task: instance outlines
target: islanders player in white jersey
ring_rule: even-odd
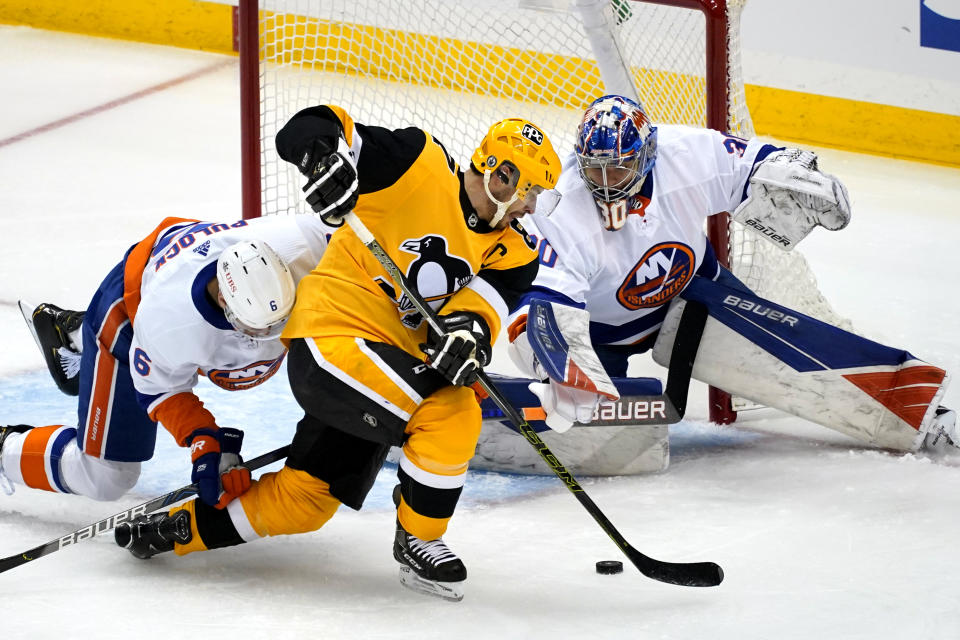
[[[150,235],[130,248],[120,263],[104,279],[85,313],[63,311],[51,305],[39,305],[32,315],[38,342],[48,358],[69,359],[74,348],[79,364],[77,375],[56,380],[62,389],[79,395],[77,426],[60,425],[0,427],[0,473],[7,481],[49,491],[81,494],[99,500],[116,500],[136,484],[142,463],[153,456],[158,421],[184,446],[190,447],[193,464],[192,481],[199,483],[199,495],[206,503],[221,507],[250,486],[249,471],[238,466],[242,430],[218,426],[216,419],[193,392],[200,373],[225,390],[246,390],[261,384],[279,369],[287,350],[278,339],[294,302],[296,283],[317,264],[326,247],[329,228],[314,216],[278,216],[226,224],[167,217]]]
[[[592,370],[625,377],[628,356],[653,349],[654,359],[667,367],[670,356],[683,308],[692,302],[707,309],[692,375],[723,390],[798,415],[887,449],[913,450],[925,444],[958,443],[955,413],[937,405],[948,380],[946,372],[902,351],[874,343],[757,297],[719,263],[703,229],[709,215],[734,211],[734,219],[757,230],[780,248],[788,251],[817,225],[833,230],[843,228],[851,218],[847,193],[839,179],[819,171],[815,154],[742,139],[707,129],[666,125],[654,126],[638,104],[622,96],[604,96],[590,104],[578,129],[575,152],[567,156],[557,189],[563,197],[551,215],[527,215],[523,223],[539,243],[541,265],[533,286],[509,316],[510,356],[527,375],[546,382],[552,369],[539,359],[525,326],[531,299],[548,300],[555,318],[574,318],[577,313],[590,315],[573,323],[589,328],[589,334],[570,341],[591,346],[599,362]],[[547,425],[564,432],[576,421],[588,423],[610,380],[558,373],[564,366],[562,354],[550,382],[531,385],[547,413]]]

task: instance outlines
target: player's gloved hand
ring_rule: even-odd
[[[237,429],[227,428],[200,428],[193,432],[188,441],[191,451],[193,466],[191,481],[198,485],[198,494],[201,500],[207,504],[221,509],[236,497],[241,495],[251,487],[250,470],[240,466],[242,459],[239,454],[243,438],[243,432]]]
[[[418,345],[427,356],[427,362],[430,367],[436,370],[454,385],[461,386],[469,386],[475,382],[477,372],[491,361],[492,349],[490,341],[490,331],[482,317],[472,312],[457,312],[438,317],[444,329],[443,333],[437,333],[431,326],[428,330],[427,343]]]
[[[546,413],[545,421],[548,427],[559,433],[563,433],[570,429],[574,422],[589,423],[592,419],[595,411],[601,399],[599,394],[574,387],[562,385],[552,380],[546,383],[532,383],[528,385],[529,390],[539,398],[542,406]]]
[[[354,207],[358,198],[358,180],[356,168],[346,141],[340,136],[336,150],[327,142],[321,139],[315,141],[312,150],[305,155],[299,166],[302,173],[307,176],[308,181],[303,189],[306,201],[326,224],[337,227],[342,225],[345,217]]]

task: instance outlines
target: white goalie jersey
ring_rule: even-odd
[[[245,240],[265,241],[285,261],[296,283],[314,268],[325,250],[330,228],[312,215],[269,217],[231,223],[189,222],[176,226],[159,237],[142,277],[140,303],[133,319],[134,334],[130,352],[131,372],[139,402],[149,413],[167,398],[192,389],[202,374],[219,387],[231,390],[241,390],[261,384],[279,368],[286,350],[280,340],[257,341],[235,330],[227,321],[222,311],[206,293],[206,284],[216,276],[217,259],[227,247]]]
[[[733,211],[748,196],[748,180],[755,165],[780,147],[732,137],[711,130],[672,125],[659,125],[658,158],[638,195],[632,199],[625,226],[617,231],[604,230],[597,212],[597,204],[579,174],[575,155],[566,157],[557,189],[563,197],[549,217],[537,213],[524,217],[523,224],[537,240],[542,261],[534,286],[511,316],[511,324],[525,314],[530,298],[540,298],[584,308],[590,312],[590,335],[593,345],[625,345],[637,343],[657,330],[665,317],[669,301],[687,286],[695,273],[714,280],[719,274],[719,265],[704,233],[704,221],[713,214]]]

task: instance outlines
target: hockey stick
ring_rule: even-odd
[[[192,484],[178,489],[116,514],[22,553],[0,559],[0,573],[4,572],[41,557],[45,556],[69,546],[109,531],[121,523],[130,521],[140,516],[148,514],[197,494],[197,484]],[[286,445],[248,461],[242,465],[252,471],[287,457],[291,445]]]
[[[485,372],[478,373],[478,381],[488,395],[517,428],[546,463],[562,481],[605,532],[644,576],[663,582],[685,586],[716,586],[723,581],[723,570],[713,562],[679,563],[660,561],[645,555],[630,545],[587,494],[574,477],[553,454],[536,432],[506,399],[491,381]],[[346,221],[362,242],[377,259],[414,306],[438,333],[443,333],[437,314],[408,283],[396,264],[358,217],[352,212],[346,215]]]

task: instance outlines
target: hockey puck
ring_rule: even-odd
[[[600,561],[596,562],[596,572],[599,574],[610,575],[622,573],[623,569],[623,563],[620,561],[613,560],[615,561]]]

